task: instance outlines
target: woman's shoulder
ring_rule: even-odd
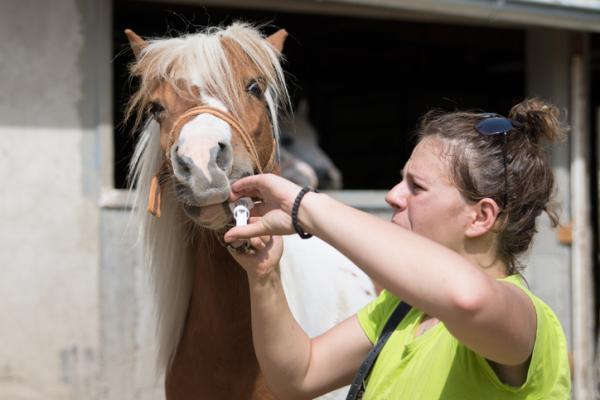
[[[538,336],[540,330],[545,331],[549,331],[557,333],[560,339],[564,339],[564,332],[561,324],[553,310],[540,298],[531,291],[527,285],[523,277],[517,273],[498,280],[512,284],[520,288],[531,300],[534,305],[536,313],[538,329]]]
[[[538,320],[541,318],[547,319],[552,322],[553,325],[556,325],[562,330],[560,323],[556,315],[552,309],[541,299],[531,291],[526,283],[525,279],[519,274],[514,274],[498,280],[500,281],[512,284],[518,287],[530,298],[534,305],[536,312]]]
[[[557,381],[561,382],[561,386],[570,386],[569,379],[570,373],[568,361],[568,351],[566,338],[561,323],[551,308],[541,299],[530,291],[521,275],[512,275],[500,280],[502,281],[516,285],[524,291],[534,304],[536,315],[536,337],[528,374],[528,380],[535,376],[545,381]]]

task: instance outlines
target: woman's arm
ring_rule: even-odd
[[[526,362],[532,352],[536,329],[535,309],[531,301],[524,292],[513,285],[496,281],[454,251],[403,228],[342,204],[323,194],[309,193],[303,199],[299,214],[299,221],[305,230],[318,236],[336,248],[364,270],[374,280],[384,283],[384,287],[413,306],[441,320],[457,339],[483,357],[501,364],[516,365]]]
[[[483,273],[479,268],[452,250],[398,226],[342,204],[323,194],[308,193],[302,201],[298,216],[303,229],[318,236],[336,248],[364,270],[369,276],[406,302],[428,314],[441,320],[457,339],[477,353],[490,360],[504,365],[518,365],[526,362],[532,352],[536,329],[535,311],[532,303],[525,293],[512,285],[499,282]],[[246,227],[233,229],[226,234],[226,241],[273,232],[282,234],[293,233],[289,216],[295,196],[300,188],[281,178],[270,175],[260,175],[247,178],[233,185],[236,195],[256,196],[264,200],[267,207],[273,209]]]
[[[249,283],[251,296],[253,341],[260,366],[272,391],[281,399],[310,399],[350,383],[360,364],[364,359],[371,347],[371,343],[362,330],[355,315],[316,338],[311,340],[294,319],[288,307],[279,278],[275,273],[266,278],[260,279],[251,278]]]
[[[278,271],[275,267],[280,260],[282,249],[282,241],[280,237],[256,237],[251,239],[251,243],[257,251],[253,256],[234,252],[233,256],[247,272],[250,292],[253,341],[258,360],[270,388],[279,397],[285,399],[309,399],[350,383],[356,371],[370,349],[371,344],[354,316],[316,338],[311,340],[298,324],[292,315],[285,297]]]

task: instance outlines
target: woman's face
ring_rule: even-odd
[[[393,209],[392,222],[405,228],[435,241],[459,252],[464,248],[465,231],[471,219],[472,210],[458,190],[451,182],[448,167],[441,156],[443,148],[441,139],[430,137],[422,140],[414,149],[402,172],[403,180],[390,190],[386,196],[386,201]]]

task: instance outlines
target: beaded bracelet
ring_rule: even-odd
[[[305,194],[310,191],[317,192],[316,190],[308,186],[304,186],[301,190],[296,197],[293,205],[291,213],[292,219],[292,224],[295,230],[302,239],[310,239],[313,235],[304,231],[298,222],[298,214],[300,203]]]

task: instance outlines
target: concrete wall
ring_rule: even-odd
[[[164,400],[163,380],[155,370],[156,355],[155,320],[153,313],[151,287],[143,262],[140,246],[136,246],[136,227],[130,223],[128,208],[116,207],[104,207],[101,212],[101,238],[100,297],[102,301],[100,305],[101,321],[100,342],[101,356],[100,391],[102,400]]]
[[[83,2],[72,0],[5,0],[0,3],[0,157],[0,180],[3,184],[0,201],[0,344],[0,399],[96,399],[99,365],[99,213],[97,199],[101,183],[100,162],[102,155],[99,126],[110,124],[106,110],[95,97],[99,92],[90,89],[99,82],[97,58],[102,56],[102,46],[96,46],[98,26],[109,20],[109,1]],[[105,24],[105,47],[110,45],[110,24]],[[104,84],[110,87],[104,74]]]

